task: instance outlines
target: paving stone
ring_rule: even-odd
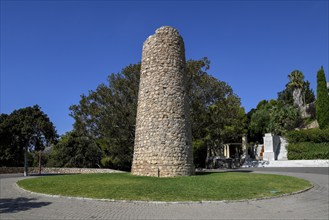
[[[17,181],[24,178],[13,175],[0,175],[0,219],[90,219],[328,219],[329,209],[328,174],[310,173],[310,170],[305,171],[301,168],[296,172],[281,172],[276,172],[274,168],[270,170],[258,169],[258,172],[274,173],[293,176],[306,179],[312,181],[315,187],[310,190],[302,193],[284,197],[254,201],[232,202],[196,203],[156,203],[140,202],[136,203],[128,202],[111,202],[95,200],[71,199],[63,197],[51,197],[32,194],[22,190],[15,185]]]

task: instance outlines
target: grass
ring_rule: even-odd
[[[261,174],[234,172],[227,172],[223,173],[205,173],[198,175],[187,177],[163,178],[134,176],[128,173],[106,174],[85,174],[69,175],[47,176],[36,178],[22,180],[18,182],[19,186],[27,190],[46,194],[93,198],[103,199],[157,201],[195,201],[234,200],[249,199],[280,195],[305,189],[311,186],[310,182],[305,180],[286,176],[267,174]]]

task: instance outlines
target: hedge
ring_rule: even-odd
[[[304,160],[325,159],[329,159],[329,142],[325,143],[324,143],[323,143],[301,142],[303,143],[296,143],[290,144],[287,146],[288,154],[288,159],[291,160]]]
[[[307,142],[320,143],[329,142],[329,129],[319,130],[321,129],[311,129],[307,130],[300,130],[298,131],[294,130],[287,133],[286,136],[288,143],[294,143]]]

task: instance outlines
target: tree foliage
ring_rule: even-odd
[[[197,61],[191,60],[187,61],[187,72],[190,79],[188,86],[191,110],[192,133],[194,156],[194,162],[197,167],[205,167],[205,162],[207,157],[218,155],[222,149],[223,143],[236,142],[241,142],[242,135],[246,133],[246,116],[244,110],[241,106],[240,99],[234,94],[232,89],[228,84],[213,77],[206,72],[209,68],[210,63],[208,59],[205,58]]]
[[[324,70],[322,66],[321,68],[317,73],[317,91],[316,110],[317,120],[321,129],[329,128],[329,97],[328,90],[326,84],[326,80]]]
[[[285,104],[292,105],[294,104],[293,95],[293,88],[289,86],[287,84],[284,90],[278,93],[278,101],[282,101]],[[315,96],[313,91],[310,87],[310,83],[309,81],[305,81],[303,89],[302,88],[303,94],[304,104],[309,104],[314,102],[315,100]]]
[[[117,169],[125,170],[129,170],[131,165],[132,160],[136,118],[138,92],[140,71],[140,63],[134,65],[130,65],[125,68],[118,74],[109,74],[107,85],[103,84],[99,85],[95,91],[90,91],[88,96],[82,95],[79,104],[70,107],[71,115],[75,120],[74,129],[79,133],[93,138],[100,145],[105,157],[102,161],[105,166]]]
[[[288,87],[292,88],[293,92],[293,97],[294,105],[298,107],[301,111],[302,105],[303,107],[305,103],[304,102],[303,96],[304,90],[303,92],[304,84],[304,77],[303,73],[297,70],[295,70],[288,75],[289,80]]]
[[[302,89],[304,86],[304,76],[302,72],[298,70],[295,70],[291,72],[288,76],[289,80],[288,87],[290,87],[294,89]]]
[[[103,153],[95,141],[91,138],[87,136],[84,136],[75,132],[69,132],[62,136],[59,142],[53,147],[50,158],[47,165],[52,167],[78,167],[82,168],[95,167],[99,167],[99,162]]]
[[[293,70],[288,76],[289,81],[286,85],[284,90],[278,93],[278,96],[276,100],[273,99],[269,101],[265,100],[260,101],[255,109],[252,109],[248,114],[248,125],[249,129],[248,132],[249,140],[256,142],[262,142],[265,133],[272,133],[278,135],[282,135],[291,130],[302,125],[303,121],[301,117],[302,112],[302,108],[305,104],[309,104],[315,101],[314,93],[310,87],[309,81],[305,81],[303,73],[298,70]]]
[[[0,166],[22,166],[24,163],[24,150],[25,148],[31,151],[36,151],[43,150],[47,146],[56,141],[57,137],[57,133],[53,124],[45,113],[41,109],[38,105],[32,107],[28,107],[20,109],[14,111],[9,115],[2,114],[0,118],[0,135],[1,139],[0,148]]]
[[[79,104],[70,107],[71,115],[75,120],[74,129],[83,134],[92,137],[102,149],[103,155],[101,162],[103,166],[117,169],[126,170],[130,169],[132,160],[135,129],[140,69],[140,64],[126,66],[119,74],[110,74],[108,78],[108,83],[99,85],[95,91],[90,91],[87,96],[82,95]],[[207,146],[220,147],[221,143],[235,139],[239,139],[245,131],[245,116],[244,111],[241,107],[240,99],[234,94],[232,88],[224,82],[218,80],[210,75],[206,72],[209,68],[211,62],[206,58],[199,60],[188,60],[186,69],[188,78],[187,84],[191,111],[191,119],[193,142],[193,146],[198,146],[196,151],[198,155],[194,158],[199,158],[200,164],[204,164]]]
[[[268,132],[268,125],[270,121],[270,114],[269,110],[270,106],[269,106],[267,101],[265,100],[261,100],[263,101],[260,101],[256,109],[252,111],[250,118],[249,129],[249,140],[252,141],[256,142],[257,141],[262,142],[262,138],[264,134]]]
[[[286,104],[280,100],[278,101],[273,99],[269,101],[263,100],[258,104],[256,109],[255,109],[250,117],[249,130],[250,140],[255,141],[262,142],[262,138],[265,133],[272,133],[278,135],[282,135],[286,132],[291,130],[299,126],[301,122],[301,118],[298,110],[292,105]]]
[[[294,99],[298,100],[302,100],[303,105],[304,104],[309,104],[315,101],[315,96],[313,91],[310,87],[310,82],[308,81],[304,81],[304,77],[303,73],[298,70],[294,70],[291,74],[288,75],[289,81],[286,85],[284,90],[278,93],[278,101],[282,101],[284,104],[293,105],[298,101],[294,101]],[[297,90],[300,92],[295,92],[295,99],[294,96],[294,91],[295,91]],[[298,98],[297,95],[301,95]]]
[[[290,105],[283,105],[283,103],[279,102],[278,103],[275,107],[274,105],[271,110],[270,121],[268,125],[268,131],[273,133],[274,134],[278,135],[282,135],[286,132],[291,130],[297,127],[301,124],[301,118],[299,113],[294,106]]]

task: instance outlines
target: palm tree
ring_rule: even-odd
[[[288,76],[289,80],[288,86],[292,88],[293,90],[293,95],[294,105],[298,106],[300,111],[305,102],[305,96],[304,91],[305,85],[304,76],[302,72],[298,70],[293,70]]]

